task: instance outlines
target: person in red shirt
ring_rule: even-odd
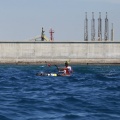
[[[70,67],[67,61],[65,63],[65,67],[63,68],[58,68],[61,73],[62,70],[62,73],[63,71],[62,76],[70,76],[71,75],[73,71],[71,65]]]

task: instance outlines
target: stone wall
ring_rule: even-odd
[[[71,60],[72,63],[120,63],[120,42],[0,42],[0,63],[41,63],[45,61],[56,62],[60,62],[68,60]]]

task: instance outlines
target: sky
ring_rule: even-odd
[[[91,36],[91,24],[92,12],[94,12],[95,23],[96,29],[96,38],[97,40],[98,22],[99,12],[101,12],[101,17],[103,22],[102,27],[103,35],[104,33],[104,21],[106,16],[106,12],[108,13],[109,25],[109,39],[110,37],[111,26],[112,22],[114,25],[114,41],[120,41],[120,0],[0,0],[0,41],[7,41],[11,40],[16,41],[24,41],[29,40],[41,35],[42,26],[44,28],[45,34],[49,39],[50,37],[49,30],[52,28],[54,31],[54,41],[84,41],[84,28],[85,12],[87,12],[88,18],[89,37],[88,37],[90,42]]]

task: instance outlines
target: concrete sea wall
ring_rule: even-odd
[[[0,63],[42,63],[46,61],[54,62],[58,62],[61,63],[67,60],[71,60],[71,63],[98,63],[96,64],[103,63],[108,63],[112,64],[116,63],[120,63],[120,42],[0,42]]]

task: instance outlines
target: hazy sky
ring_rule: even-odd
[[[114,23],[114,38],[116,41],[120,41],[120,0],[0,0],[0,40],[15,40],[13,41],[20,40],[27,40],[35,37],[41,34],[41,30],[43,26],[45,31],[45,35],[49,38],[50,37],[49,33],[49,29],[51,28],[55,31],[54,36],[54,40],[56,41],[60,40],[65,41],[83,41],[84,39],[84,26],[85,12],[89,13],[88,14],[89,26],[89,41],[91,37],[91,35],[90,37],[91,27],[91,21],[92,13],[93,11],[95,15],[96,29],[96,38],[97,36],[97,28],[99,12],[101,12],[102,19],[103,23],[102,27],[104,33],[104,21],[106,13],[107,11],[108,13],[109,25],[109,32],[111,29],[111,23]]]

